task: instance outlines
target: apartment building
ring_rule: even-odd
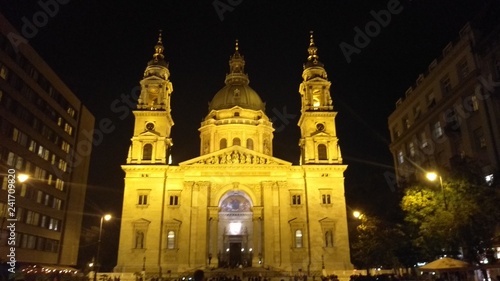
[[[393,156],[398,184],[419,180],[427,170],[450,170],[453,160],[467,157],[480,164],[486,183],[493,184],[495,174],[498,175],[500,159],[500,82],[500,43],[498,12],[491,11],[467,24],[460,30],[458,39],[448,44],[443,48],[441,56],[430,63],[425,73],[419,75],[415,82],[396,103],[396,107],[387,120],[391,136],[390,150]]]
[[[18,40],[24,37],[0,14],[0,185],[0,250],[2,254],[0,261],[7,259],[6,255],[14,251],[17,264],[30,263],[52,265],[75,265],[77,259],[91,148],[90,138],[94,128],[94,117],[75,95],[26,41]],[[11,193],[13,188],[8,183],[9,176],[15,174],[19,180],[19,175],[26,174],[30,177],[23,183],[17,180],[15,184],[15,193]],[[6,226],[15,224],[15,232]]]

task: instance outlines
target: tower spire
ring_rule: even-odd
[[[154,63],[164,59],[163,50],[164,52],[164,47],[162,41],[162,31],[160,28],[159,33],[159,35],[157,44],[155,46],[155,52],[153,56]]]
[[[323,67],[323,65],[320,61],[319,63],[319,57],[317,54],[318,49],[315,44],[314,40],[313,31],[310,31],[310,41],[308,49],[308,56],[306,64],[305,63],[304,68],[312,67],[314,66],[318,66]]]
[[[244,70],[245,62],[244,57],[240,54],[239,49],[239,42],[237,38],[235,41],[235,50],[234,54],[230,57],[229,66],[230,66],[230,70],[229,74],[226,75],[225,83],[228,84],[235,83],[239,83],[248,84],[249,82],[248,77],[245,73]]]

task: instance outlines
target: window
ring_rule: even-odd
[[[296,230],[295,233],[295,247],[298,248],[302,248],[303,246],[303,235],[301,230]]]
[[[415,146],[413,142],[410,142],[408,146],[408,147],[410,154],[411,157],[415,156]]]
[[[169,205],[174,206],[180,205],[179,204],[179,197],[176,195],[171,195],[169,198]]]
[[[474,136],[476,144],[476,148],[478,149],[482,149],[486,148],[486,139],[484,135],[483,129],[481,128],[474,130]]]
[[[141,205],[147,205],[148,203],[148,195],[144,194],[142,194],[138,196],[138,203],[136,204]]]
[[[434,123],[433,128],[433,137],[437,139],[443,136],[443,130],[440,121],[438,121]]]
[[[49,226],[48,229],[56,231],[58,231],[59,227],[59,221],[58,219],[50,218],[49,222]]]
[[[62,182],[62,180],[58,178],[57,180],[56,178],[56,183],[55,185],[56,189],[63,191],[64,191],[64,186],[65,184],[63,180]]]
[[[429,92],[431,93],[427,94],[427,100],[428,108],[432,108],[436,103],[435,96],[433,92]]]
[[[73,127],[67,123],[65,123],[64,131],[70,135],[70,136],[72,135]]]
[[[425,148],[429,145],[428,142],[425,132],[422,132],[421,135],[421,148]]]
[[[457,69],[458,77],[461,79],[465,78],[469,73],[469,67],[466,59],[464,57],[457,65]]]
[[[253,144],[253,140],[251,139],[247,139],[247,143],[246,147],[249,149],[253,150],[254,146]]]
[[[5,80],[7,80],[8,72],[9,72],[8,68],[4,65],[0,64],[0,77],[4,79]]]
[[[318,159],[321,160],[327,160],[327,149],[325,144],[319,144],[318,147]]]
[[[144,249],[144,232],[140,230],[137,230],[135,233],[135,247],[133,248],[140,249]]]
[[[443,78],[440,83],[441,83],[441,87],[443,94],[450,93],[452,89],[451,85],[451,81],[449,77],[450,76],[447,76]]]
[[[167,249],[174,249],[175,247],[175,232],[171,230],[169,230],[167,236]]]
[[[322,204],[331,204],[331,195],[329,194],[322,194]]]
[[[421,113],[421,109],[420,105],[416,105],[413,110],[414,118],[414,119],[418,119],[420,117]]]
[[[301,203],[301,195],[292,195],[292,205],[300,205]]]
[[[152,148],[153,150],[152,144],[145,144],[143,148],[143,160],[151,160],[152,158]]]
[[[331,230],[329,230],[325,232],[325,247],[333,247],[333,231]]]
[[[61,145],[61,149],[67,153],[69,153],[70,148],[70,144],[63,140]]]
[[[239,138],[234,138],[233,141],[233,145],[237,145],[240,146],[241,144],[241,142]]]
[[[410,121],[408,117],[409,116],[405,116],[403,119],[403,124],[404,128],[408,129],[409,127],[410,129]]]
[[[220,140],[220,149],[223,149],[227,147],[227,140],[224,138]]]
[[[479,110],[479,101],[476,95],[472,95],[468,100],[467,98],[466,106],[467,111],[471,112],[475,112]]]
[[[397,155],[399,164],[405,163],[404,162],[404,156],[403,151],[399,151]]]

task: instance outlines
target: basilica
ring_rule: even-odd
[[[153,57],[148,63],[141,81],[141,93],[134,113],[135,121],[128,157],[122,168],[125,173],[125,182],[118,259],[114,272],[119,273],[139,273],[160,278],[174,278],[201,268],[211,272],[224,268],[235,268],[248,273],[271,272],[285,276],[302,275],[314,276],[352,273],[350,258],[344,187],[344,172],[348,166],[343,164],[335,122],[336,114],[330,93],[330,85],[324,66],[319,60],[312,32],[298,93],[301,97],[301,112],[298,124],[301,134],[298,143],[301,153],[299,166],[273,156],[273,125],[265,110],[265,104],[259,94],[250,87],[245,68],[245,61],[239,50],[238,41],[229,62],[229,71],[225,78],[225,83],[210,102],[207,114],[200,124],[200,156],[175,165],[171,165],[171,130],[174,124],[170,104],[173,87],[170,77],[170,70],[163,54],[164,48],[161,35],[156,45]]]

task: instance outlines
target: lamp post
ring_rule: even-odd
[[[445,205],[445,210],[447,210],[447,203],[446,196],[443,185],[443,181],[441,176],[434,172],[427,172],[426,174],[426,178],[431,181],[436,181],[434,180],[439,179],[439,183],[441,191],[443,197],[444,207]]]
[[[109,221],[112,217],[110,214],[106,214],[100,217],[100,225],[99,232],[97,249],[95,262],[94,267],[94,276],[93,280],[96,281],[97,279],[97,274],[100,268],[100,261],[99,256],[100,252],[101,240],[103,226],[103,222],[105,221]]]

